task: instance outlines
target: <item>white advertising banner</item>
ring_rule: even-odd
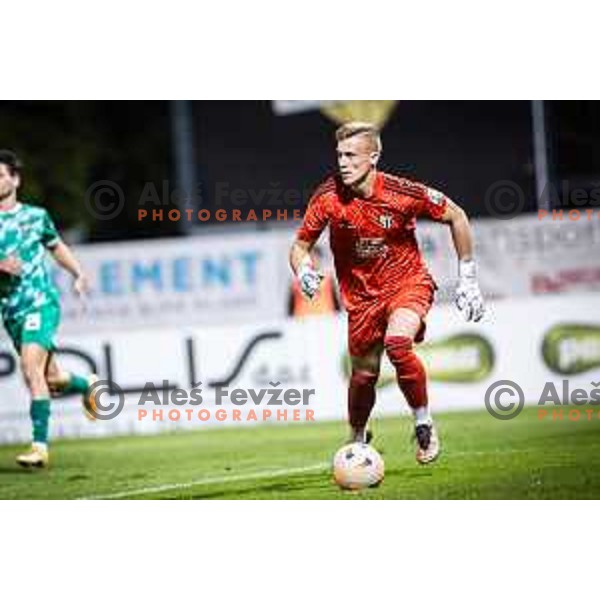
[[[344,315],[291,320],[267,320],[244,325],[177,327],[64,336],[57,356],[66,369],[78,372],[96,371],[102,379],[116,383],[123,395],[122,409],[113,419],[90,422],[83,416],[78,398],[57,399],[53,404],[52,436],[88,436],[160,432],[172,429],[345,418],[347,375],[346,332]],[[433,410],[485,409],[484,396],[495,381],[509,380],[521,386],[527,403],[536,403],[548,383],[554,385],[561,400],[577,388],[590,392],[600,385],[600,314],[597,294],[506,300],[494,303],[482,324],[465,324],[451,306],[436,306],[429,315],[427,340],[418,350],[428,369]],[[17,362],[7,343],[0,341],[0,442],[9,443],[29,439],[28,398],[17,371]],[[376,414],[397,414],[407,411],[390,364],[385,361],[380,378]],[[118,404],[120,396],[105,394],[101,399],[103,405]]]
[[[70,277],[59,269],[54,269],[54,278],[61,292],[63,311],[63,332],[74,332],[169,325],[188,326],[192,324],[250,320],[284,315],[289,276],[287,272],[287,254],[291,233],[275,235],[246,233],[230,236],[215,235],[163,241],[99,244],[77,247],[77,253],[91,277],[92,293],[85,313],[72,291]]]
[[[472,221],[480,282],[484,295],[489,298],[501,298],[536,295],[575,293],[600,290],[600,213],[595,213],[595,217],[589,221],[583,217],[577,221],[569,221],[565,214],[563,220],[553,220],[549,217],[539,220],[536,214],[516,217],[510,220],[485,219]],[[457,266],[449,229],[434,223],[420,222],[417,229],[420,245],[430,269],[439,286],[438,300],[445,302],[452,300],[456,281]]]

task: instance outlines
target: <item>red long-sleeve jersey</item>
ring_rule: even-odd
[[[316,241],[326,226],[330,227],[330,242],[342,298],[346,309],[351,311],[363,304],[378,299],[385,300],[404,288],[417,283],[433,283],[418,246],[415,234],[416,218],[423,217],[435,220],[441,220],[446,210],[447,198],[440,192],[422,184],[378,171],[372,196],[367,198],[356,197],[336,176],[329,178],[319,186],[310,201],[301,226],[297,234],[298,239],[310,242]]]

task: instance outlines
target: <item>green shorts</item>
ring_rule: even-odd
[[[18,318],[5,318],[4,322],[4,326],[12,341],[17,352],[19,353],[23,344],[37,344],[50,352],[56,349],[55,338],[60,322],[60,307],[58,303],[50,302],[38,308],[34,308],[18,316]]]

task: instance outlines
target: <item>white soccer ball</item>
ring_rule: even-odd
[[[340,448],[335,455],[333,461],[333,474],[335,482],[343,489],[354,490],[377,486],[384,479],[384,462],[381,456],[372,446],[362,443],[351,443]]]

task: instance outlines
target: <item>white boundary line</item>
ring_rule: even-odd
[[[223,484],[248,480],[263,479],[320,471],[331,467],[330,463],[323,462],[302,467],[276,469],[259,471],[251,473],[227,476],[212,477],[185,482],[146,487],[105,494],[77,498],[77,500],[100,500],[119,499],[167,491],[183,489],[199,486],[215,484]],[[494,455],[528,453],[528,449],[507,449],[505,450],[447,452],[441,455],[448,457]]]
[[[93,500],[116,499],[174,490],[183,489],[204,485],[235,482],[247,480],[271,478],[310,472],[317,472],[330,467],[330,463],[319,463],[303,467],[268,470],[251,473],[236,475],[206,478],[187,482],[177,483],[127,490],[120,492],[104,494],[93,496],[78,498],[78,500]]]

